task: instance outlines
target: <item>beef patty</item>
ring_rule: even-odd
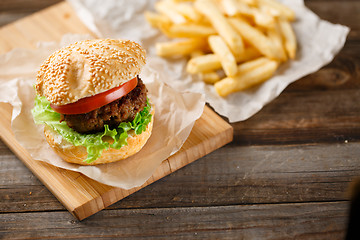
[[[93,133],[103,131],[105,124],[109,125],[110,129],[118,126],[121,122],[125,122],[132,121],[137,113],[143,110],[146,104],[147,96],[147,91],[146,87],[142,81],[138,76],[138,83],[136,87],[130,92],[126,95],[108,104],[94,110],[88,113],[81,114],[61,115],[61,121],[66,121],[67,125],[71,128],[80,133]]]

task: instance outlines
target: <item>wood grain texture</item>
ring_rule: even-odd
[[[60,2],[62,0],[38,0],[34,1],[18,0],[4,0],[0,1],[0,26],[8,24],[14,21],[27,16],[33,13]]]
[[[358,96],[360,89],[360,26],[359,22],[360,0],[305,0],[306,5],[323,19],[349,26],[351,30],[344,47],[332,62],[317,72],[303,78],[287,87],[282,94],[253,117],[245,122],[231,124],[234,128],[234,142],[188,165],[172,174],[110,206],[97,214],[80,222],[74,219],[58,201],[4,144],[0,142],[0,223],[0,238],[9,239],[52,238],[59,239],[86,237],[92,239],[121,237],[127,239],[139,238],[162,239],[192,239],[196,238],[209,239],[344,239],[349,208],[349,184],[360,175],[359,158],[359,111]],[[26,9],[46,0],[35,0],[12,6],[4,18],[16,19],[17,14],[27,15]]]
[[[175,172],[157,184],[149,186],[119,202],[112,205],[107,209],[126,208],[153,208],[158,206],[175,208],[195,206],[200,207],[250,204],[299,203],[303,202],[336,201],[344,201],[349,200],[346,190],[350,181],[360,175],[360,162],[357,158],[360,154],[360,149],[357,143],[333,144],[330,150],[327,144],[318,145],[284,146],[260,146],[242,147],[230,146],[222,148],[187,166],[183,171]],[[31,173],[25,167],[12,172],[21,177],[16,178],[4,173],[1,185],[16,186],[16,189],[5,189],[0,192],[0,199],[4,199],[0,204],[0,208],[4,212],[15,212],[64,210],[57,202],[55,198],[49,198],[52,194],[42,188],[42,184],[35,178],[31,178]],[[17,158],[4,165],[4,169],[10,169],[17,165]],[[219,156],[223,156],[223,160],[219,162]],[[47,202],[42,202],[46,199],[51,199]]]
[[[360,36],[360,27],[358,23],[360,22],[360,15],[355,13],[357,13],[360,11],[360,2],[357,0],[348,0],[344,1],[338,0],[309,0],[304,3],[312,10],[321,18],[330,22],[335,23],[340,23],[347,26],[351,28],[348,38],[349,42],[353,40],[358,41]]]
[[[287,91],[274,100],[274,104],[267,105],[262,109],[261,114],[257,114],[247,121],[232,124],[235,130],[234,143],[245,144],[249,145],[256,144],[295,144],[314,143],[335,142],[342,143],[345,141],[360,141],[360,105],[356,104],[360,96],[360,90],[356,89],[333,90],[307,91]],[[360,82],[358,78],[356,81]]]
[[[0,54],[9,51],[15,47],[22,48],[34,48],[39,41],[59,41],[63,35],[63,34],[68,33],[89,34],[89,31],[80,21],[69,5],[64,2],[62,2],[48,8],[21,19],[11,24],[5,26],[1,28],[0,37],[0,47],[1,45]],[[49,20],[53,24],[49,25],[47,21],[44,21],[44,18]]]
[[[9,239],[36,238],[59,238],[64,239],[74,236],[78,238],[95,239],[99,237],[128,239],[152,237],[158,239],[180,239],[277,239],[344,239],[343,229],[345,225],[344,218],[347,208],[347,204],[343,202],[335,202],[330,204],[318,203],[286,204],[273,205],[271,204],[247,206],[242,206],[175,208],[133,209],[110,210],[101,212],[83,222],[74,221],[66,212],[7,214],[2,214],[0,217],[3,223],[0,227],[0,231],[4,237]],[[57,227],[48,231],[51,226]]]

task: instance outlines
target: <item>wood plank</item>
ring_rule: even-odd
[[[360,163],[358,159],[360,149],[358,143],[328,144],[273,146],[275,145],[244,147],[230,145],[210,154],[161,180],[157,184],[149,186],[113,205],[107,209],[116,209],[166,207],[183,207],[190,206],[205,207],[213,205],[218,206],[245,204],[260,204],[296,202],[343,201],[350,199],[347,194],[349,183],[360,175]],[[63,209],[37,179],[31,178],[32,174],[15,158],[0,162],[0,200],[0,209],[4,212],[49,211]]]
[[[60,2],[63,0],[40,0],[36,1],[18,0],[2,0],[0,3],[0,8],[2,12],[27,12],[31,13],[36,12],[52,5]]]
[[[348,0],[344,1],[338,0],[306,0],[305,3],[307,7],[313,11],[322,19],[329,21],[333,23],[338,23],[347,26],[351,28],[348,38],[350,40],[359,39],[360,35],[360,27],[358,23],[360,22],[360,16],[358,13],[360,9],[360,2],[356,0]]]
[[[276,99],[270,104],[264,107],[259,114],[255,115],[249,120],[232,124],[234,128],[234,140],[233,144],[259,145],[266,144],[293,144],[316,143],[323,143],[327,142],[331,143],[356,142],[360,141],[360,105],[356,104],[360,96],[359,88],[338,91],[337,90],[315,91],[285,91]]]
[[[244,204],[260,204],[298,202],[341,201],[350,199],[347,193],[350,182],[360,175],[360,163],[358,159],[360,149],[357,143],[349,144],[284,146],[266,146],[238,147],[229,145],[214,152],[176,172],[165,179],[161,180],[159,184],[146,188],[111,206],[113,208],[174,207],[196,206],[203,207],[215,205],[222,206]]]
[[[115,210],[103,211],[81,222],[75,221],[65,212],[44,212],[15,214],[11,213],[0,215],[1,222],[0,233],[6,239],[34,238],[69,239],[74,237],[79,238],[119,238],[123,239],[146,238],[166,239],[170,236],[174,238],[191,239],[195,238],[206,239],[235,239],[261,239],[343,239],[346,227],[344,219],[349,206],[347,202],[334,202],[332,203],[316,203],[265,205],[224,206],[201,208],[194,207],[190,208],[166,208]]]
[[[232,127],[214,113],[206,106],[203,115],[195,124],[188,140],[178,152],[162,163],[146,183],[139,187],[127,190],[112,187],[101,184],[78,173],[64,170],[42,162],[32,160],[30,156],[15,139],[10,129],[11,108],[9,105],[1,104],[0,113],[3,116],[0,120],[0,134],[2,139],[10,148],[25,164],[64,205],[73,214],[79,219],[83,219],[113,203],[152,183],[191,162],[220,147],[232,140]],[[26,18],[0,29],[0,47],[1,51],[6,51],[15,47],[34,47],[37,41],[59,40],[63,34],[74,31],[76,33],[90,33],[76,16],[74,12],[66,2],[63,2],[40,12],[34,14]]]
[[[16,47],[19,48],[34,48],[38,41],[59,41],[62,35],[67,33],[90,34],[89,30],[80,22],[73,10],[65,1],[52,6],[1,28],[0,35],[0,54],[5,53]],[[52,28],[45,25],[51,23],[54,29],[56,29],[61,32],[54,32],[53,29],[50,33],[45,31]],[[44,15],[50,19],[43,21],[38,17]]]
[[[2,26],[10,23],[27,16],[30,14],[28,13],[7,13],[3,12],[1,13],[0,14],[0,26]]]
[[[293,83],[285,89],[287,91],[305,91],[307,92],[312,91],[315,95],[318,91],[322,92],[328,90],[338,90],[360,88],[360,80],[359,82],[360,73],[358,69],[360,68],[360,63],[358,54],[357,54],[360,50],[360,36],[357,42],[346,42],[344,47],[334,59],[331,63],[325,66],[318,71],[305,77],[300,80]]]
[[[10,23],[20,19],[29,15],[33,13],[60,2],[63,0],[40,0],[36,1],[18,0],[1,0],[0,3],[0,26],[2,26]]]

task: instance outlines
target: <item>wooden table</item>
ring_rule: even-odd
[[[360,1],[314,0],[305,2],[307,6],[324,19],[349,26],[351,30],[344,48],[331,63],[319,71],[292,84],[276,99],[247,121],[231,124],[234,128],[234,141],[227,145],[82,221],[76,220],[8,148],[0,140],[0,238],[10,239],[37,238],[125,238],[146,237],[164,239],[175,238],[194,239],[343,239],[346,233],[350,204],[349,186],[360,174],[360,17]],[[24,1],[20,0],[1,0],[0,5],[0,25],[4,25],[57,2],[53,0]]]

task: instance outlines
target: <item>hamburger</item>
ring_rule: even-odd
[[[151,134],[153,123],[154,107],[148,98],[146,86],[139,77],[142,68],[145,64],[145,52],[139,44],[128,40],[101,39],[76,42],[61,49],[49,56],[41,66],[37,76],[35,85],[36,95],[34,106],[32,113],[36,124],[45,124],[44,133],[47,142],[62,159],[68,162],[84,165],[91,165],[115,162],[126,158],[141,150],[147,141]]]

